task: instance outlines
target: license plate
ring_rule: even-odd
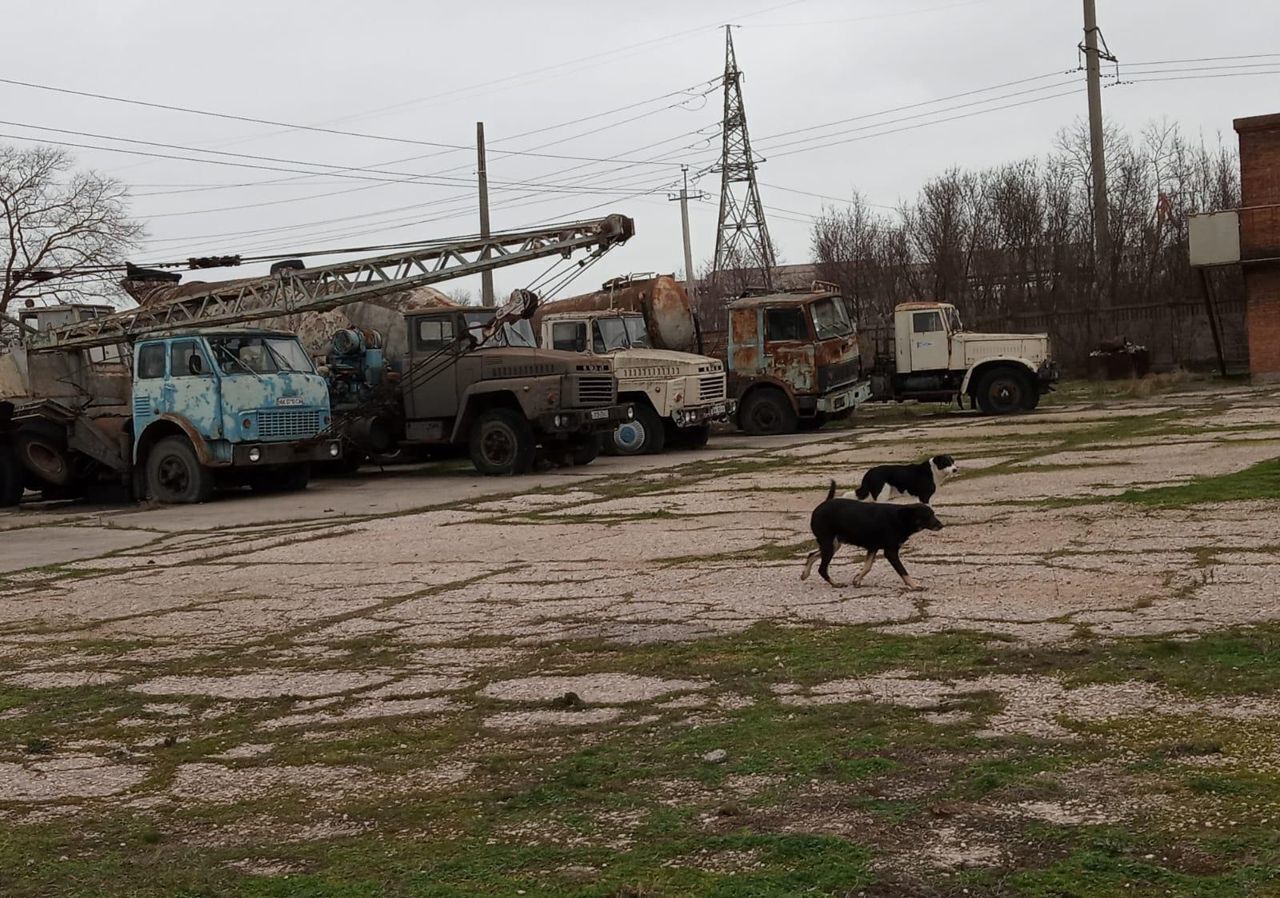
[[[602,420],[607,418],[609,413],[607,409],[603,409],[599,410],[592,410],[589,417],[593,420]]]
[[[281,397],[276,399],[275,405],[279,407],[287,407],[300,406],[304,405],[304,400],[300,397]]]
[[[722,404],[711,407],[710,416],[718,416],[726,413],[726,405]]]

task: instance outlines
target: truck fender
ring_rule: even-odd
[[[794,411],[799,414],[799,406],[792,388],[786,381],[766,375],[762,375],[743,379],[747,381],[745,388],[738,392],[736,397],[741,408],[748,396],[759,389],[767,387],[775,387],[781,390],[787,397]]]
[[[214,462],[204,438],[188,420],[181,416],[170,413],[163,413],[151,421],[135,441],[133,456],[135,465],[142,464],[145,456],[139,453],[143,445],[148,447],[160,438],[157,433],[169,433],[171,428],[160,426],[162,423],[175,426],[186,436],[192,445],[199,461],[202,465],[211,466]]]
[[[959,388],[959,395],[966,395],[969,391],[971,380],[982,371],[995,365],[1004,365],[1022,367],[1034,379],[1036,375],[1036,368],[1029,360],[1020,357],[1004,356],[998,356],[984,359],[969,368]]]
[[[460,410],[456,418],[450,438],[450,442],[457,443],[467,435],[472,421],[478,416],[481,408],[501,406],[517,410],[528,417],[533,417],[523,406],[514,390],[507,388],[496,390],[477,390],[472,387],[464,391],[460,403]]]

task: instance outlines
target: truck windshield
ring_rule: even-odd
[[[623,318],[630,346],[634,348],[652,348],[643,318],[636,316],[632,316]]]
[[[851,332],[852,327],[846,311],[842,301],[835,297],[831,297],[813,303],[810,308],[817,337],[821,339],[844,336]]]
[[[536,347],[531,326],[528,321],[523,319],[505,324],[491,335],[488,340],[484,340],[483,333],[484,329],[494,317],[492,312],[466,312],[464,316],[471,334],[477,342],[477,347]]]
[[[595,319],[594,350],[598,353],[605,353],[630,348],[628,329],[622,317],[609,317]]]
[[[314,373],[314,369],[305,351],[296,339],[281,337],[249,336],[232,336],[228,337],[211,337],[208,341],[218,365],[224,374],[249,373],[257,375],[285,372]]]

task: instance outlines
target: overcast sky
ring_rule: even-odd
[[[486,122],[495,230],[619,212],[635,217],[638,236],[596,265],[570,293],[622,272],[682,269],[678,204],[666,201],[684,163],[703,173],[718,157],[722,92],[710,83],[724,70],[724,23],[741,25],[734,37],[769,222],[784,262],[808,261],[808,222],[825,201],[858,190],[870,201],[892,207],[946,167],[984,167],[1051,150],[1056,132],[1087,112],[1075,46],[1083,38],[1080,0],[647,0],[631,3],[574,0],[451,2],[222,0],[218,3],[0,0],[0,78],[261,119],[375,134],[412,143],[300,131],[0,84],[0,140],[19,136],[182,156],[192,152],[116,142],[106,136],[262,157],[203,155],[253,168],[151,158],[76,147],[77,160],[132,184],[134,211],[148,226],[148,241],[133,260],[148,263],[195,255],[308,250],[475,233],[474,152],[423,145],[473,146],[476,121]],[[1273,0],[1098,0],[1100,26],[1127,79],[1149,79],[1104,90],[1106,117],[1131,130],[1165,117],[1211,142],[1235,143],[1232,118],[1280,111],[1280,15]],[[714,249],[716,206],[708,199],[692,206],[695,265]],[[542,269],[536,264],[497,273],[499,293],[529,283]],[[1158,62],[1256,54],[1270,57],[1149,65]],[[696,187],[717,192],[718,175],[705,173]],[[934,101],[1011,82],[1020,83],[938,103]],[[92,137],[33,130],[33,126],[91,133]],[[206,278],[249,273],[242,269],[201,275]]]

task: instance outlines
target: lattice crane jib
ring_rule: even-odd
[[[770,284],[775,260],[755,173],[758,162],[752,154],[741,85],[741,72],[737,66],[731,27],[726,26],[726,58],[723,82],[724,90],[721,161],[717,167],[721,174],[720,202],[714,268],[716,273],[732,268],[759,268],[767,288]]]
[[[196,327],[218,327],[302,313],[326,311],[357,302],[538,259],[559,255],[567,259],[578,249],[601,253],[629,239],[634,233],[633,221],[616,213],[603,218],[491,235],[440,241],[398,253],[305,269],[284,269],[271,276],[225,284],[211,284],[207,291],[45,331],[29,339],[30,351],[61,351],[123,343],[150,332]]]

